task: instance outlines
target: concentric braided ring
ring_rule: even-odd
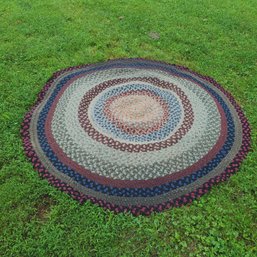
[[[237,170],[250,148],[250,131],[248,123],[241,109],[232,96],[212,79],[193,72],[186,68],[155,61],[140,59],[122,59],[95,64],[73,67],[55,73],[42,90],[34,107],[25,116],[21,133],[23,138],[24,146],[27,155],[41,175],[48,179],[50,183],[68,193],[81,202],[88,199],[101,206],[117,212],[130,210],[134,215],[149,214],[153,211],[161,211],[172,206],[179,206],[189,202],[208,191],[211,186],[226,179]]]

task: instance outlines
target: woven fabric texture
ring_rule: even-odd
[[[206,193],[213,185],[225,180],[237,170],[250,148],[250,130],[249,125],[241,109],[232,96],[210,77],[203,76],[180,66],[144,59],[119,59],[96,64],[85,65],[69,68],[56,72],[41,91],[35,104],[25,116],[21,132],[26,154],[39,174],[51,183],[82,203],[87,200],[116,212],[130,212],[135,215],[143,214],[148,215],[154,211],[161,211],[174,206],[181,206]]]

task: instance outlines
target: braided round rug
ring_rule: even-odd
[[[81,202],[88,200],[116,212],[129,211],[134,215],[149,214],[153,211],[160,211],[175,206],[181,206],[206,193],[213,185],[225,180],[238,169],[240,164],[250,148],[250,131],[248,123],[241,109],[232,96],[210,77],[203,76],[180,66],[143,59],[119,59],[101,63],[72,67],[56,72],[43,88],[34,106],[25,116],[21,131],[26,154],[37,171],[52,184]]]

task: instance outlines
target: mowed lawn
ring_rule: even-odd
[[[0,180],[0,256],[131,256],[223,256],[248,257],[257,256],[257,228],[256,224],[257,202],[256,196],[257,176],[257,15],[256,0],[171,1],[137,0],[125,1],[97,0],[9,0],[0,0]],[[140,57],[160,60],[186,66],[198,72],[213,77],[233,94],[242,107],[251,124],[252,132],[252,149],[238,172],[226,182],[214,187],[207,195],[187,206],[153,214],[148,217],[141,216],[135,217],[129,214],[115,214],[104,210],[88,202],[82,206],[65,194],[52,187],[38,176],[24,155],[19,131],[23,116],[33,103],[39,91],[53,72],[66,67],[124,57]]]

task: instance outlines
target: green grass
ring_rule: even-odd
[[[172,1],[136,0],[127,1],[65,0],[44,1],[40,0],[11,0],[0,2],[0,170],[0,256],[173,256],[257,256],[256,242],[257,238],[256,214],[257,210],[256,192],[257,178],[257,93],[256,75],[257,53],[257,12],[255,0]],[[250,122],[252,130],[252,150],[238,172],[230,180],[215,187],[206,195],[189,206],[173,209],[146,217],[134,217],[128,214],[115,215],[90,203],[81,206],[67,195],[48,185],[47,181],[40,179],[24,155],[19,130],[23,116],[35,100],[37,94],[53,72],[64,67],[123,57],[144,57],[184,65],[199,72],[213,77],[232,93],[243,108]],[[153,39],[149,36],[150,32],[159,34],[159,38]]]

